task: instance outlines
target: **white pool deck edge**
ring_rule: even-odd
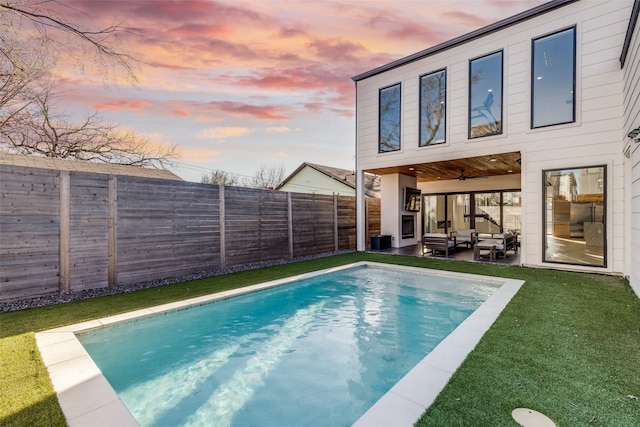
[[[116,425],[120,427],[139,426],[136,421],[74,334],[116,323],[219,300],[353,267],[369,265],[376,267],[495,282],[503,284],[491,296],[382,397],[352,426],[357,427],[397,427],[412,426],[431,404],[466,357],[474,348],[524,282],[520,280],[509,279],[363,261],[355,263],[267,282],[242,288],[166,304],[36,333],[36,341],[44,363],[47,368],[60,405],[70,427],[108,427]]]

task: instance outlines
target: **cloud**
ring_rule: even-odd
[[[335,39],[337,40],[320,40],[312,40],[308,45],[315,53],[318,58],[333,60],[339,57],[341,62],[350,62],[357,61],[359,56],[368,54],[368,51],[361,45],[350,41]]]
[[[442,33],[434,29],[433,23],[428,23],[420,24],[407,17],[400,16],[394,13],[384,12],[386,13],[376,14],[369,19],[368,25],[381,31],[388,37],[398,40],[406,40],[411,39],[420,40],[425,46],[437,43],[443,39]]]
[[[254,133],[256,129],[252,129],[243,127],[218,127],[216,128],[211,128],[203,130],[198,133],[198,138],[221,139],[232,137],[236,137],[248,135]]]
[[[201,162],[206,160],[210,160],[220,156],[222,153],[218,151],[206,149],[188,149],[181,152],[180,161],[194,161]]]
[[[493,21],[489,19],[483,18],[473,13],[468,13],[461,11],[452,11],[450,12],[445,12],[443,15],[446,19],[457,22],[463,25],[468,26],[479,28],[493,22]]]
[[[191,117],[191,113],[185,109],[175,108],[170,111],[170,114],[181,117]]]
[[[207,106],[226,113],[238,116],[250,116],[257,119],[266,120],[286,120],[289,118],[283,114],[286,107],[270,105],[254,105],[241,102],[231,101],[215,101],[207,103]]]
[[[94,105],[93,108],[99,111],[104,110],[116,111],[127,110],[131,110],[136,112],[139,114],[144,114],[145,108],[152,105],[150,102],[141,100],[120,100],[118,101],[110,101],[99,103]]]
[[[287,127],[268,127],[267,129],[266,127],[266,132],[271,134],[274,133],[285,133],[290,132],[293,130]]]
[[[188,23],[172,28],[165,31],[166,34],[176,37],[216,37],[228,35],[233,31],[229,27],[222,25],[201,24],[195,23]]]

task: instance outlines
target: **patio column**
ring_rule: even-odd
[[[366,251],[366,226],[367,228],[365,212],[365,198],[364,173],[361,169],[356,172],[356,247],[357,251]]]

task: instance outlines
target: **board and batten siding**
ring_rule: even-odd
[[[620,144],[623,110],[623,77],[619,61],[633,0],[575,2],[460,45],[366,78],[357,82],[357,163],[359,169],[365,171],[378,168],[418,163],[425,163],[516,151],[521,152],[522,228],[522,243],[521,262],[526,265],[545,265],[542,260],[543,207],[542,170],[607,165],[607,268],[575,267],[582,270],[619,273],[624,271],[624,167]],[[531,129],[531,49],[532,39],[574,26],[576,30],[576,123]],[[468,139],[469,60],[502,50],[504,55],[503,84],[503,134],[472,139]],[[419,123],[419,79],[420,75],[447,68],[446,143],[427,147],[418,147]],[[401,126],[401,151],[378,154],[378,89],[397,83],[402,83]],[[474,191],[475,182],[451,182],[458,192]],[[423,192],[432,192],[429,182],[418,183]]]
[[[267,262],[355,249],[355,198],[347,196],[326,196],[234,187],[225,187],[171,180],[3,165],[0,171],[0,301],[112,286],[127,286],[138,282],[177,278],[189,275],[214,273],[226,267],[249,266]],[[379,230],[379,199],[367,199],[367,209],[371,212],[371,229]]]

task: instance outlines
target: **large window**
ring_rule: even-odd
[[[544,261],[571,264],[606,267],[606,166],[595,166],[585,168],[553,170],[543,171],[545,203]]]
[[[521,191],[512,191],[475,192],[455,194],[442,194],[424,195],[423,223],[424,232],[443,233],[467,229],[474,229],[481,234],[494,234],[508,231],[520,236],[521,226]]]
[[[420,132],[419,147],[437,144],[445,142],[446,99],[446,70],[443,70],[421,76],[420,81]]]
[[[575,27],[533,40],[532,51],[532,108],[531,127],[535,128],[566,123],[575,122],[575,72],[576,68],[575,41]]]
[[[503,53],[501,51],[483,57],[471,60],[469,67],[469,138],[473,138],[494,135],[502,133],[503,123],[502,117]]]
[[[379,94],[379,152],[382,153],[400,150],[401,105],[401,83],[386,88],[380,89]]]

